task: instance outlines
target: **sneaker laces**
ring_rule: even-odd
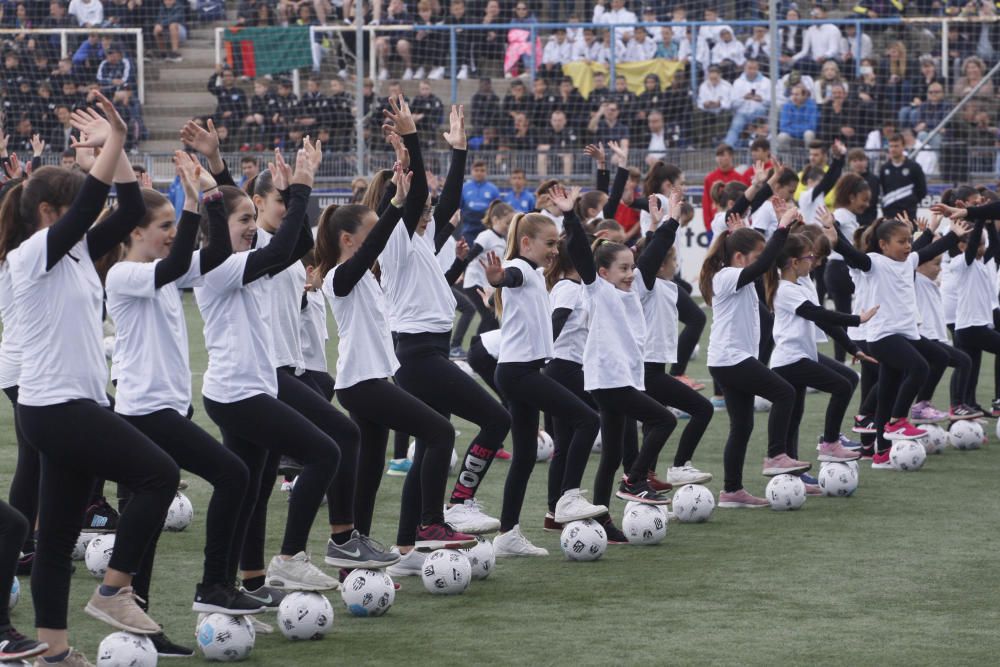
[[[15,641],[22,641],[27,640],[27,637],[23,635],[12,627],[3,634],[9,639]]]
[[[384,553],[389,553],[389,551],[384,544],[366,535],[359,533],[359,541],[373,550]]]

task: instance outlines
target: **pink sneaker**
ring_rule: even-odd
[[[871,467],[872,469],[895,470],[895,468],[891,462],[890,457],[890,451],[886,450],[885,452],[876,452],[873,457]]]
[[[845,462],[858,459],[861,455],[856,451],[852,451],[845,448],[839,440],[834,442],[822,442],[817,445],[818,459],[821,462]]]
[[[511,453],[504,448],[501,448],[496,451],[495,458],[501,460],[510,460],[512,457]]]
[[[781,454],[777,456],[765,458],[762,473],[765,476],[775,476],[781,474],[789,474],[808,471],[811,467],[811,463],[804,461],[800,461],[793,459],[785,454]]]
[[[807,496],[822,496],[823,492],[821,488],[817,485],[813,484],[804,484]]]
[[[926,431],[915,427],[903,418],[890,423],[886,424],[884,431],[884,438],[888,440],[896,440],[917,439],[926,435]]]
[[[477,541],[475,536],[456,531],[448,524],[443,522],[418,527],[415,544],[415,549],[420,552],[429,552],[441,549],[460,549],[475,546]]]
[[[915,404],[911,410],[911,423],[918,424],[932,423],[942,421],[948,418],[948,413],[943,412],[934,408],[929,401],[922,401]]]
[[[720,492],[718,506],[721,508],[755,508],[768,507],[769,503],[766,499],[755,497],[742,488],[734,492]]]

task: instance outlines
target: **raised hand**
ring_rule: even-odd
[[[963,237],[967,235],[972,231],[972,227],[966,222],[960,219],[952,220],[950,229],[956,236]]]
[[[415,122],[412,116],[409,106],[404,97],[401,95],[397,97],[389,97],[390,108],[383,111],[386,121],[382,127],[387,127],[400,135],[412,134],[416,132]]]
[[[577,187],[573,187],[567,190],[560,184],[556,184],[550,189],[549,193],[552,203],[564,213],[571,211],[580,193],[581,188]]]
[[[801,214],[797,208],[790,206],[788,206],[780,217],[778,227],[780,230],[791,226],[794,222],[802,220]]]
[[[668,198],[668,213],[669,217],[679,222],[682,216],[681,212],[684,201],[683,193],[680,188],[674,188]]]
[[[307,275],[307,281],[304,287],[305,291],[312,292],[319,291],[322,287],[323,277],[320,272],[319,267],[308,266],[306,267]]]
[[[942,203],[932,204],[931,209],[932,213],[946,217],[954,221],[965,218],[967,214],[967,209],[952,207]]]
[[[943,219],[943,216],[936,214],[932,214],[931,218],[928,224],[928,228],[932,233],[936,233]]]
[[[176,173],[180,180],[185,196],[185,205],[192,204],[196,209],[197,205],[199,192],[199,173],[203,171],[200,162],[193,156],[181,150],[176,150],[174,156],[174,160]]]
[[[469,251],[469,247],[467,242],[464,238],[460,238],[456,243],[455,248],[456,257],[461,260],[464,260],[467,256]]]
[[[729,231],[732,232],[738,229],[746,227],[743,217],[735,213],[730,213],[726,219],[726,224]]]
[[[606,155],[601,142],[594,144],[588,144],[584,149],[585,154],[596,162],[599,168],[603,169],[606,164]]]
[[[614,141],[608,141],[608,147],[612,154],[613,160],[618,167],[627,168],[628,156],[628,152],[626,148]]]
[[[485,306],[488,308],[492,308],[491,300],[495,292],[495,288],[491,286],[487,286],[486,288],[477,288],[477,292]]]
[[[834,220],[834,216],[825,205],[821,203],[816,207],[815,213],[822,226],[826,227],[828,226],[832,227]]]
[[[765,166],[766,162],[759,160],[754,162],[754,173],[752,179],[752,185],[758,186],[758,188],[764,184],[768,179],[770,173]]]
[[[16,153],[10,154],[8,163],[4,163],[4,168],[9,179],[21,178],[24,174],[24,171]]]
[[[320,141],[312,142],[307,135],[303,140],[302,146],[297,153],[294,174],[290,180],[290,184],[298,184],[307,185],[311,187],[313,184],[316,172],[322,160],[322,149]]]
[[[660,205],[659,197],[655,194],[649,196],[648,201],[648,210],[651,220],[650,231],[655,231],[655,230],[663,219],[664,213]]]
[[[30,141],[32,149],[33,157],[40,157],[45,149],[46,143],[44,140],[42,140],[38,134],[33,134]]]
[[[396,194],[393,201],[402,202],[406,197],[409,191],[413,176],[412,170],[404,172],[401,163],[395,162],[393,169],[394,173],[392,181],[396,187]]]
[[[841,157],[846,155],[847,151],[846,147],[841,140],[837,139],[832,144],[831,151],[835,157]]]
[[[464,118],[464,105],[452,105],[449,120],[449,130],[443,134],[443,137],[452,148],[456,150],[467,150],[467,141]]]
[[[103,146],[113,134],[123,139],[126,132],[126,125],[111,102],[102,94],[97,92],[94,97],[100,109],[104,114],[103,118],[96,110],[90,108],[74,111],[71,117],[71,125],[81,133],[87,135],[86,141],[74,141],[72,145],[74,148],[80,146],[97,148]]]
[[[187,122],[181,130],[181,138],[184,143],[206,157],[210,157],[219,153],[219,138],[212,119],[207,119],[207,129],[202,127],[192,120]]]
[[[74,146],[76,155],[76,162],[80,169],[86,173],[89,173],[94,164],[96,159],[95,150],[92,148],[84,146]],[[81,134],[81,138],[85,141],[87,140],[87,134]]]
[[[6,157],[8,155],[8,151],[9,135],[0,131],[0,156]]]
[[[495,252],[491,251],[486,254],[485,258],[479,260],[480,264],[483,268],[488,282],[491,286],[495,287],[502,283],[504,276],[504,270],[501,260]]]
[[[861,323],[866,323],[874,317],[878,311],[880,306],[878,305],[873,307],[860,313],[859,318]]]
[[[393,147],[397,161],[402,165],[404,171],[409,170],[410,158],[409,153],[404,144],[399,134],[393,131],[392,131],[387,134],[387,140]]]
[[[280,149],[276,148],[274,151],[275,158],[273,162],[268,162],[268,170],[271,174],[272,180],[276,190],[280,192],[287,189],[292,179],[292,171],[291,166],[286,163]]]

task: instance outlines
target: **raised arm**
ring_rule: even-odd
[[[826,309],[807,300],[799,306],[795,311],[796,315],[815,323],[843,327],[858,327],[861,323],[861,318],[857,315],[843,313]]]
[[[212,119],[208,119],[206,123],[207,129],[202,127],[193,121],[188,121],[181,131],[181,138],[184,143],[206,157],[210,172],[216,182],[221,185],[237,186],[221,155],[218,135]]]
[[[839,179],[843,169],[844,163],[844,158],[842,154],[838,154],[831,163],[829,168],[817,186],[813,189],[812,194],[813,201],[819,198],[825,197],[826,193],[833,189]],[[835,147],[841,145],[839,141],[835,143]]]
[[[126,238],[145,215],[146,210],[136,175],[127,156],[123,151],[119,151],[119,156],[114,173],[114,179],[116,186],[117,204],[114,211],[102,221],[92,227],[87,233],[88,250],[92,260],[97,260],[116,248]]]
[[[971,266],[976,260],[979,247],[982,242],[982,234],[984,230],[985,221],[981,220],[977,220],[974,225],[972,233],[966,243],[966,248],[964,254],[964,260],[967,266]]]
[[[614,219],[615,214],[622,197],[628,179],[627,158],[627,146],[622,146],[618,142],[610,141],[608,145],[618,165],[613,183],[609,193],[609,198],[604,207],[602,213],[603,217],[607,219]]]
[[[775,262],[788,237],[790,224],[799,218],[799,213],[794,209],[790,208],[783,213],[775,231],[756,261],[748,266],[743,268],[737,281],[737,290],[753,282],[758,278],[763,276]]]
[[[682,199],[679,191],[674,191],[671,195],[668,214],[671,216],[664,223],[660,224],[663,214],[659,206],[659,201],[655,195],[650,196],[648,200],[650,212],[655,230],[648,238],[648,243],[636,262],[636,266],[647,290],[654,289],[656,282],[656,276],[667,254],[674,243],[679,225],[677,220]]]
[[[595,144],[588,144],[584,149],[584,153],[589,157],[594,160],[596,167],[596,178],[595,189],[601,192],[609,193],[610,176],[607,169],[605,152],[602,143],[599,142]]]
[[[949,233],[925,247],[917,251],[918,259],[918,264],[922,264],[957,246],[960,237],[969,233],[969,227],[960,221],[957,220],[952,222],[951,228]]]
[[[200,219],[198,208],[198,196],[201,189],[200,175],[203,170],[195,158],[182,151],[176,151],[174,159],[176,171],[185,193],[185,200],[182,214],[177,226],[177,231],[168,256],[156,264],[154,271],[154,287],[158,289],[177,280],[190,270]],[[213,192],[218,191],[213,182]]]
[[[991,222],[985,225],[989,245],[984,256],[984,261],[987,262],[997,260],[1000,256],[1000,234],[998,234],[995,223]]]
[[[836,234],[836,241],[834,245],[834,250],[843,256],[845,262],[849,267],[859,269],[866,272],[871,270],[872,265],[871,260],[867,255],[856,248],[846,237],[840,227],[839,223],[833,222],[831,225]]]
[[[390,97],[390,109],[384,110],[386,121],[384,128],[399,136],[409,156],[410,166],[410,181],[406,195],[403,213],[403,221],[410,237],[414,234],[422,216],[429,192],[425,169],[415,124],[407,102],[402,95],[398,99]]]
[[[452,105],[450,117],[450,129],[443,136],[452,148],[452,157],[449,170],[433,213],[435,225],[435,252],[440,251],[447,239],[455,229],[451,222],[454,213],[460,209],[463,183],[467,159],[467,143],[464,122],[464,107],[460,105]]]

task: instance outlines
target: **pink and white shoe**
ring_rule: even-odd
[[[924,424],[942,421],[948,418],[948,413],[938,410],[931,405],[929,401],[922,401],[915,404],[911,410],[911,417],[910,421],[914,424]]]
[[[883,452],[876,452],[873,457],[871,467],[874,470],[895,470],[895,468],[891,462],[889,449]]]
[[[888,440],[898,440],[917,439],[926,435],[926,431],[915,427],[903,418],[890,423],[886,424],[884,430],[884,438]]]
[[[734,492],[720,492],[718,506],[721,508],[755,508],[768,507],[769,503],[766,499],[755,497],[742,488]]]
[[[775,457],[769,457],[764,459],[762,474],[765,476],[775,476],[781,474],[791,474],[808,471],[811,467],[811,463],[804,461],[800,461],[793,459],[785,454],[781,454]]]
[[[804,484],[807,496],[822,496],[823,492],[821,488],[817,485],[813,484]]]
[[[822,442],[817,445],[818,459],[821,462],[845,462],[858,459],[860,455],[857,451],[847,450],[839,440],[834,442]]]

